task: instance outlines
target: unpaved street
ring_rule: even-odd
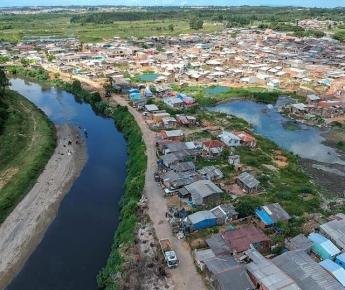
[[[148,163],[145,180],[145,186],[144,190],[147,197],[149,206],[148,211],[150,217],[153,223],[158,239],[169,238],[172,242],[175,250],[180,261],[180,265],[175,269],[168,271],[171,273],[173,281],[177,290],[202,290],[207,289],[203,281],[201,276],[197,271],[192,258],[189,246],[185,241],[179,240],[173,235],[169,224],[165,217],[167,210],[166,201],[163,196],[162,190],[158,183],[154,181],[154,174],[157,168],[157,161],[155,145],[155,133],[148,128],[142,115],[128,104],[121,96],[113,95],[113,100],[120,105],[127,106],[132,115],[134,116],[143,133],[143,137],[147,150]]]
[[[78,130],[68,125],[57,127],[57,146],[51,158],[36,183],[30,191],[0,226],[0,289],[4,288],[20,269],[33,250],[34,250],[42,238],[45,231],[56,215],[59,205],[64,195],[69,189],[79,175],[86,161],[86,146]]]

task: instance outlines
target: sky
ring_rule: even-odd
[[[136,5],[140,6],[151,5],[149,6],[158,5],[162,6],[167,5],[218,5],[234,6],[243,5],[255,5],[286,6],[290,5],[292,6],[315,7],[329,8],[336,7],[345,7],[345,0],[153,0],[149,1],[145,0],[0,0],[0,7],[27,6],[33,6],[76,5]]]

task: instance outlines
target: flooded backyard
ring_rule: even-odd
[[[335,149],[325,144],[327,140],[324,136],[326,132],[318,128],[298,123],[280,114],[274,107],[248,100],[238,100],[230,102],[222,103],[208,110],[226,113],[243,119],[250,123],[254,132],[265,137],[274,142],[280,147],[301,157],[301,162],[306,171],[313,177],[315,181],[332,192],[342,196],[345,190],[345,156]]]

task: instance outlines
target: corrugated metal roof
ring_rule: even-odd
[[[198,194],[203,197],[205,197],[211,195],[215,193],[221,193],[222,191],[221,189],[212,182],[208,180],[199,180],[195,182],[184,187],[192,194]]]
[[[312,245],[312,241],[310,240],[302,234],[300,234],[290,239],[287,239],[285,243],[287,248],[290,250],[306,250],[310,249]]]
[[[320,265],[330,273],[344,286],[345,286],[345,269],[344,269],[340,266],[334,262],[328,259],[325,260],[319,263]]]
[[[340,250],[329,240],[320,234],[318,233],[311,233],[310,235],[309,233],[308,239],[310,239],[313,243],[318,245],[324,249],[329,255],[333,257],[340,253]]]
[[[200,222],[205,220],[216,219],[216,217],[211,211],[205,210],[207,211],[199,211],[188,216],[188,218],[192,224],[196,224]]]
[[[329,222],[325,223],[320,226],[321,231],[325,232],[327,236],[329,236],[337,245],[343,249],[345,249],[345,215],[341,213],[340,213],[335,216],[335,219]]]
[[[272,259],[272,262],[288,275],[295,280],[300,287],[305,290],[336,290],[345,289],[342,285],[340,285],[336,279],[335,279],[316,262],[307,254],[304,251],[299,250],[295,251],[289,251],[282,254]]]
[[[247,172],[242,172],[237,178],[244,184],[248,187],[250,188],[254,188],[260,184],[260,182],[252,175]]]
[[[335,258],[342,262],[345,263],[345,253],[342,253]]]
[[[279,290],[283,289],[288,290],[286,289],[293,290],[301,290],[301,289],[292,278],[291,278],[281,270],[271,261],[262,256],[259,252],[254,249],[251,249],[245,252],[252,261],[247,266],[248,271],[269,290]]]

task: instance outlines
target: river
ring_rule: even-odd
[[[96,114],[89,104],[77,102],[72,94],[53,88],[44,88],[37,84],[17,79],[11,79],[11,88],[24,96],[45,112],[50,119],[56,124],[62,124],[67,122],[86,129],[88,135],[86,140],[88,155],[88,160],[80,175],[62,201],[56,218],[49,227],[42,241],[25,264],[23,268],[7,288],[9,290],[69,290],[97,290],[96,275],[105,264],[110,251],[114,233],[118,222],[119,210],[119,202],[124,190],[124,184],[126,176],[126,163],[127,157],[126,142],[123,136],[116,128],[113,120]]]

